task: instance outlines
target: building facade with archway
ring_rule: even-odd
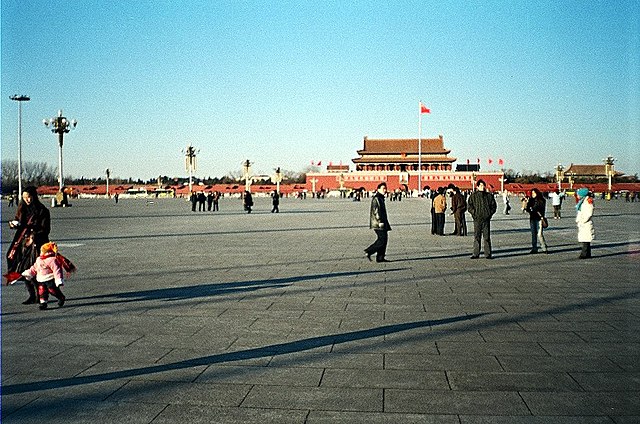
[[[346,170],[344,166],[337,168],[328,166],[325,172],[307,172],[306,189],[313,192],[338,190],[345,191],[362,188],[371,191],[380,183],[385,181],[390,191],[395,189],[417,191],[428,186],[432,189],[453,184],[464,190],[474,189],[476,181],[483,179],[492,191],[502,190],[505,174],[501,171],[480,172],[479,167],[477,171],[454,171],[453,164],[457,159],[449,155],[452,151],[444,146],[444,139],[441,134],[438,138],[422,138],[418,146],[418,138],[400,139],[373,139],[365,136],[363,140],[363,148],[357,151],[358,157],[352,160],[355,165],[355,170]]]

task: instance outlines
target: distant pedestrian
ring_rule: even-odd
[[[198,202],[197,200],[197,196],[195,192],[192,192],[189,199],[191,203],[191,209],[194,213],[196,211],[196,207]]]
[[[206,197],[204,193],[205,192],[199,192],[197,196],[198,207],[198,211],[202,211],[203,212],[205,211]]]
[[[463,195],[458,187],[454,187],[453,192],[451,204],[452,215],[454,216],[455,225],[453,235],[466,236],[467,232],[465,214],[467,210],[467,203],[464,195]]]
[[[576,209],[577,213],[576,220],[578,231],[578,240],[582,245],[581,253],[578,259],[584,259],[591,258],[591,243],[594,238],[594,229],[592,219],[594,209],[593,198],[587,188],[579,188],[576,193],[576,198],[577,202]]]
[[[15,202],[16,197],[14,196],[16,195],[12,194],[9,196],[8,207],[13,207]]]
[[[244,208],[244,210],[249,214],[251,213],[253,205],[253,201],[251,193],[248,190],[244,192],[243,204]]]
[[[484,252],[485,258],[492,259],[490,232],[490,221],[497,209],[497,204],[493,195],[486,190],[486,184],[481,178],[477,183],[477,190],[470,195],[467,204],[468,210],[474,221],[474,239],[472,259],[479,259],[480,249],[480,244],[484,238]]]
[[[442,236],[444,235],[445,217],[445,213],[447,208],[447,204],[445,195],[445,191],[444,187],[438,188],[438,195],[434,198],[433,203],[435,222],[435,234]]]
[[[211,211],[212,209],[213,199],[213,195],[210,191],[207,195],[206,199],[207,203],[207,211]]]
[[[376,262],[391,262],[385,258],[388,239],[388,233],[391,229],[386,212],[385,200],[387,189],[386,183],[380,183],[375,194],[372,199],[370,211],[370,229],[374,230],[377,237],[376,241],[364,250],[367,258],[371,261],[371,256],[376,253]]]
[[[213,195],[213,211],[219,211],[219,205],[220,193],[217,191],[215,191]]]
[[[507,190],[504,190],[502,194],[504,207],[503,212],[504,215],[509,215],[511,208],[512,210],[510,203],[509,194]]]
[[[114,196],[115,203],[118,204],[119,200],[119,194],[117,193],[115,193]]]
[[[541,221],[544,219],[546,206],[546,201],[541,193],[537,188],[533,188],[525,210],[530,214],[530,220],[531,242],[532,248],[530,253],[534,254],[538,252],[538,242],[539,240],[544,253],[548,253],[548,250],[544,236],[543,227]]]
[[[272,194],[271,195],[272,199],[272,203],[273,207],[271,211],[273,213],[279,213],[279,206],[280,196],[278,192],[274,190]]]
[[[561,219],[561,207],[563,200],[564,194],[559,192],[559,190],[555,190],[554,192],[550,193],[549,197],[551,198],[554,215],[554,219]]]

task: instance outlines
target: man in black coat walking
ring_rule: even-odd
[[[491,218],[495,213],[497,209],[497,204],[492,193],[486,191],[486,185],[484,181],[480,179],[477,183],[477,190],[472,193],[469,198],[467,204],[467,209],[472,216],[474,221],[474,238],[473,253],[470,259],[478,259],[480,252],[480,243],[484,237],[484,254],[486,259],[492,259],[490,233],[490,222]]]
[[[388,233],[391,229],[388,219],[385,204],[385,198],[387,191],[386,183],[383,182],[378,185],[376,194],[372,198],[370,213],[370,228],[374,230],[377,237],[376,241],[364,250],[367,258],[371,261],[371,257],[375,252],[376,256],[376,262],[391,262],[385,258],[386,250],[388,239]]]

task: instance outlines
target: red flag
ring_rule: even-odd
[[[467,162],[467,165],[471,164],[470,163],[470,161],[468,158],[466,162]]]
[[[421,114],[430,113],[430,109],[425,106],[421,101],[420,104],[420,112]]]
[[[315,161],[312,160],[311,162],[311,166],[314,166],[315,165]]]
[[[490,166],[493,162],[494,161],[490,158],[488,158],[488,163]]]
[[[323,161],[318,161],[317,164],[317,166],[321,166],[322,162]]]
[[[480,164],[480,158],[477,158],[477,163]]]
[[[500,165],[504,165],[504,161],[501,157],[498,161],[499,166]]]

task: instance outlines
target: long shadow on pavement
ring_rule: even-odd
[[[339,334],[316,337],[233,352],[205,356],[166,364],[105,373],[100,374],[18,384],[3,386],[2,391],[3,395],[23,393],[68,387],[133,377],[205,365],[246,360],[305,351],[325,346],[372,338],[418,328],[443,325],[457,322],[473,320],[487,314],[474,314],[435,320],[427,320],[391,325]]]

